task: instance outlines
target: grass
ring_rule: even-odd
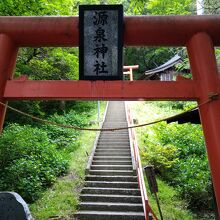
[[[158,197],[160,202],[161,208],[163,215],[164,220],[197,220],[196,216],[192,214],[188,209],[187,211],[187,205],[184,201],[179,198],[178,194],[174,188],[168,185],[163,181],[157,178],[158,188],[159,188]],[[152,208],[155,212],[157,216],[158,218],[159,214],[157,206],[156,201],[153,195],[150,194],[149,189],[147,189],[149,197],[149,201]]]
[[[160,119],[166,118],[167,117],[172,116],[180,112],[179,110],[174,110],[170,108],[169,108],[168,112],[167,109],[161,112],[161,108],[157,107],[158,108],[155,108],[155,104],[151,102],[139,101],[130,101],[132,102],[128,102],[130,107],[132,110],[132,117],[138,121],[138,124],[142,124],[154,121]],[[140,147],[141,146],[145,144],[142,142],[142,138],[143,134],[147,131],[151,132],[151,127],[155,125],[149,125],[151,126],[139,127],[141,128],[136,128],[136,132],[138,137]],[[141,108],[141,112],[140,110]]]
[[[69,171],[67,175],[63,177],[58,179],[56,183],[49,189],[45,192],[41,199],[37,201],[29,206],[33,217],[37,220],[56,219],[56,220],[60,219],[65,220],[73,219],[73,216],[77,209],[79,195],[84,181],[85,173],[85,169],[88,160],[88,156],[93,148],[93,144],[96,134],[96,132],[83,131],[80,136],[81,146],[75,151],[70,155],[71,159]],[[105,102],[101,102],[101,112],[103,116],[105,108]],[[94,122],[96,119],[96,108],[93,115],[89,120]],[[97,125],[93,125],[92,127],[97,127]]]

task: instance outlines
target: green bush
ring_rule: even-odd
[[[188,201],[190,207],[194,209],[200,209],[201,207],[205,207],[209,209],[213,208],[212,199],[212,189],[210,177],[210,173],[208,167],[208,163],[207,159],[201,160],[202,159],[193,155],[184,160],[180,160],[179,163],[174,166],[173,171],[177,174],[175,178],[172,180],[172,184],[176,186],[181,195]]]
[[[47,124],[43,126],[47,133],[50,139],[51,143],[55,144],[58,149],[68,148],[69,147],[73,147],[72,151],[73,150],[75,149],[79,146],[78,143],[78,137],[80,133],[80,131],[75,129],[59,127],[54,125]],[[87,125],[86,121],[86,117],[82,114],[78,114],[73,110],[70,111],[70,112],[61,116],[62,115],[55,114],[49,118],[49,120],[58,124],[69,125],[81,127],[83,127]]]
[[[155,168],[155,172],[156,171],[161,174],[159,175],[164,175],[166,170],[169,169],[180,160],[178,160],[177,150],[178,150],[175,146],[171,145],[162,146],[160,145],[148,145],[148,146],[142,154],[142,156],[145,160],[147,164],[153,164]]]
[[[160,144],[164,145],[171,144],[177,147],[179,152],[179,157],[184,159],[190,155],[195,155],[199,156],[203,158],[206,157],[206,152],[203,134],[202,130],[200,125],[186,124],[182,124],[182,125],[175,123],[169,124],[163,123],[161,123],[156,126],[153,127],[154,132],[157,140]]]
[[[22,101],[21,100],[17,101],[9,102],[9,105],[14,108],[19,109],[19,110],[34,116],[39,117],[41,118],[45,116],[45,112],[43,112],[40,105],[41,103],[41,101]],[[17,113],[9,109],[7,112],[6,116],[5,121],[6,126],[11,123],[17,123],[21,125],[29,124],[30,125],[36,125],[37,123],[37,121],[31,118]]]
[[[156,170],[164,180],[178,189],[183,198],[185,198],[192,209],[212,209],[212,203],[211,180],[210,174],[202,130],[200,125],[186,124],[181,125],[176,123],[169,124],[161,123],[151,127],[151,130],[148,130],[145,136],[144,142],[147,147],[146,151],[143,155],[146,162],[153,164],[156,168]]]
[[[38,128],[33,128],[29,126],[20,126],[16,124],[10,124],[4,131],[0,139],[0,170],[1,174],[0,181],[0,190],[6,190],[15,191],[22,195],[27,202],[32,202],[37,199],[45,188],[49,186],[55,181],[56,177],[66,172],[67,168],[67,161],[63,157],[50,142],[45,132]]]

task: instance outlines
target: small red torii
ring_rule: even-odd
[[[123,66],[123,72],[124,70],[123,74],[125,75],[129,75],[130,82],[131,81],[133,81],[133,70],[135,70],[139,68],[139,65],[131,65],[127,66]]]

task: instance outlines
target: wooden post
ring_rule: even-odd
[[[205,33],[198,33],[191,38],[187,45],[188,52],[190,60],[191,68],[193,75],[194,80],[198,82],[198,90],[200,98],[199,101],[200,104],[204,102],[213,94],[218,94],[217,99],[207,104],[203,105],[199,108],[200,115],[206,142],[208,156],[214,188],[215,193],[219,212],[220,212],[220,170],[220,130],[220,96],[219,98],[220,90],[220,83],[214,50],[213,44],[211,38]]]
[[[5,99],[3,98],[5,89],[6,83],[7,80],[12,78],[13,74],[13,72],[16,62],[16,60],[18,49],[10,38],[10,37],[4,34],[0,34],[0,101],[4,103],[6,103]],[[6,107],[0,105],[0,132],[1,132],[3,127],[6,110]]]

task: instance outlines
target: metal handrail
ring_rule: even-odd
[[[147,194],[145,184],[143,173],[143,169],[142,167],[139,149],[137,142],[136,134],[134,129],[132,128],[130,128],[128,129],[129,133],[130,144],[132,145],[134,154],[134,160],[136,164],[137,174],[138,178],[138,182],[141,193],[142,200],[145,218],[145,220],[150,220],[149,215],[150,212],[153,216],[155,220],[159,220],[158,219],[149,204],[149,203]],[[126,115],[128,126],[132,126],[133,124],[133,120],[130,108],[128,107],[127,103],[125,103]]]

